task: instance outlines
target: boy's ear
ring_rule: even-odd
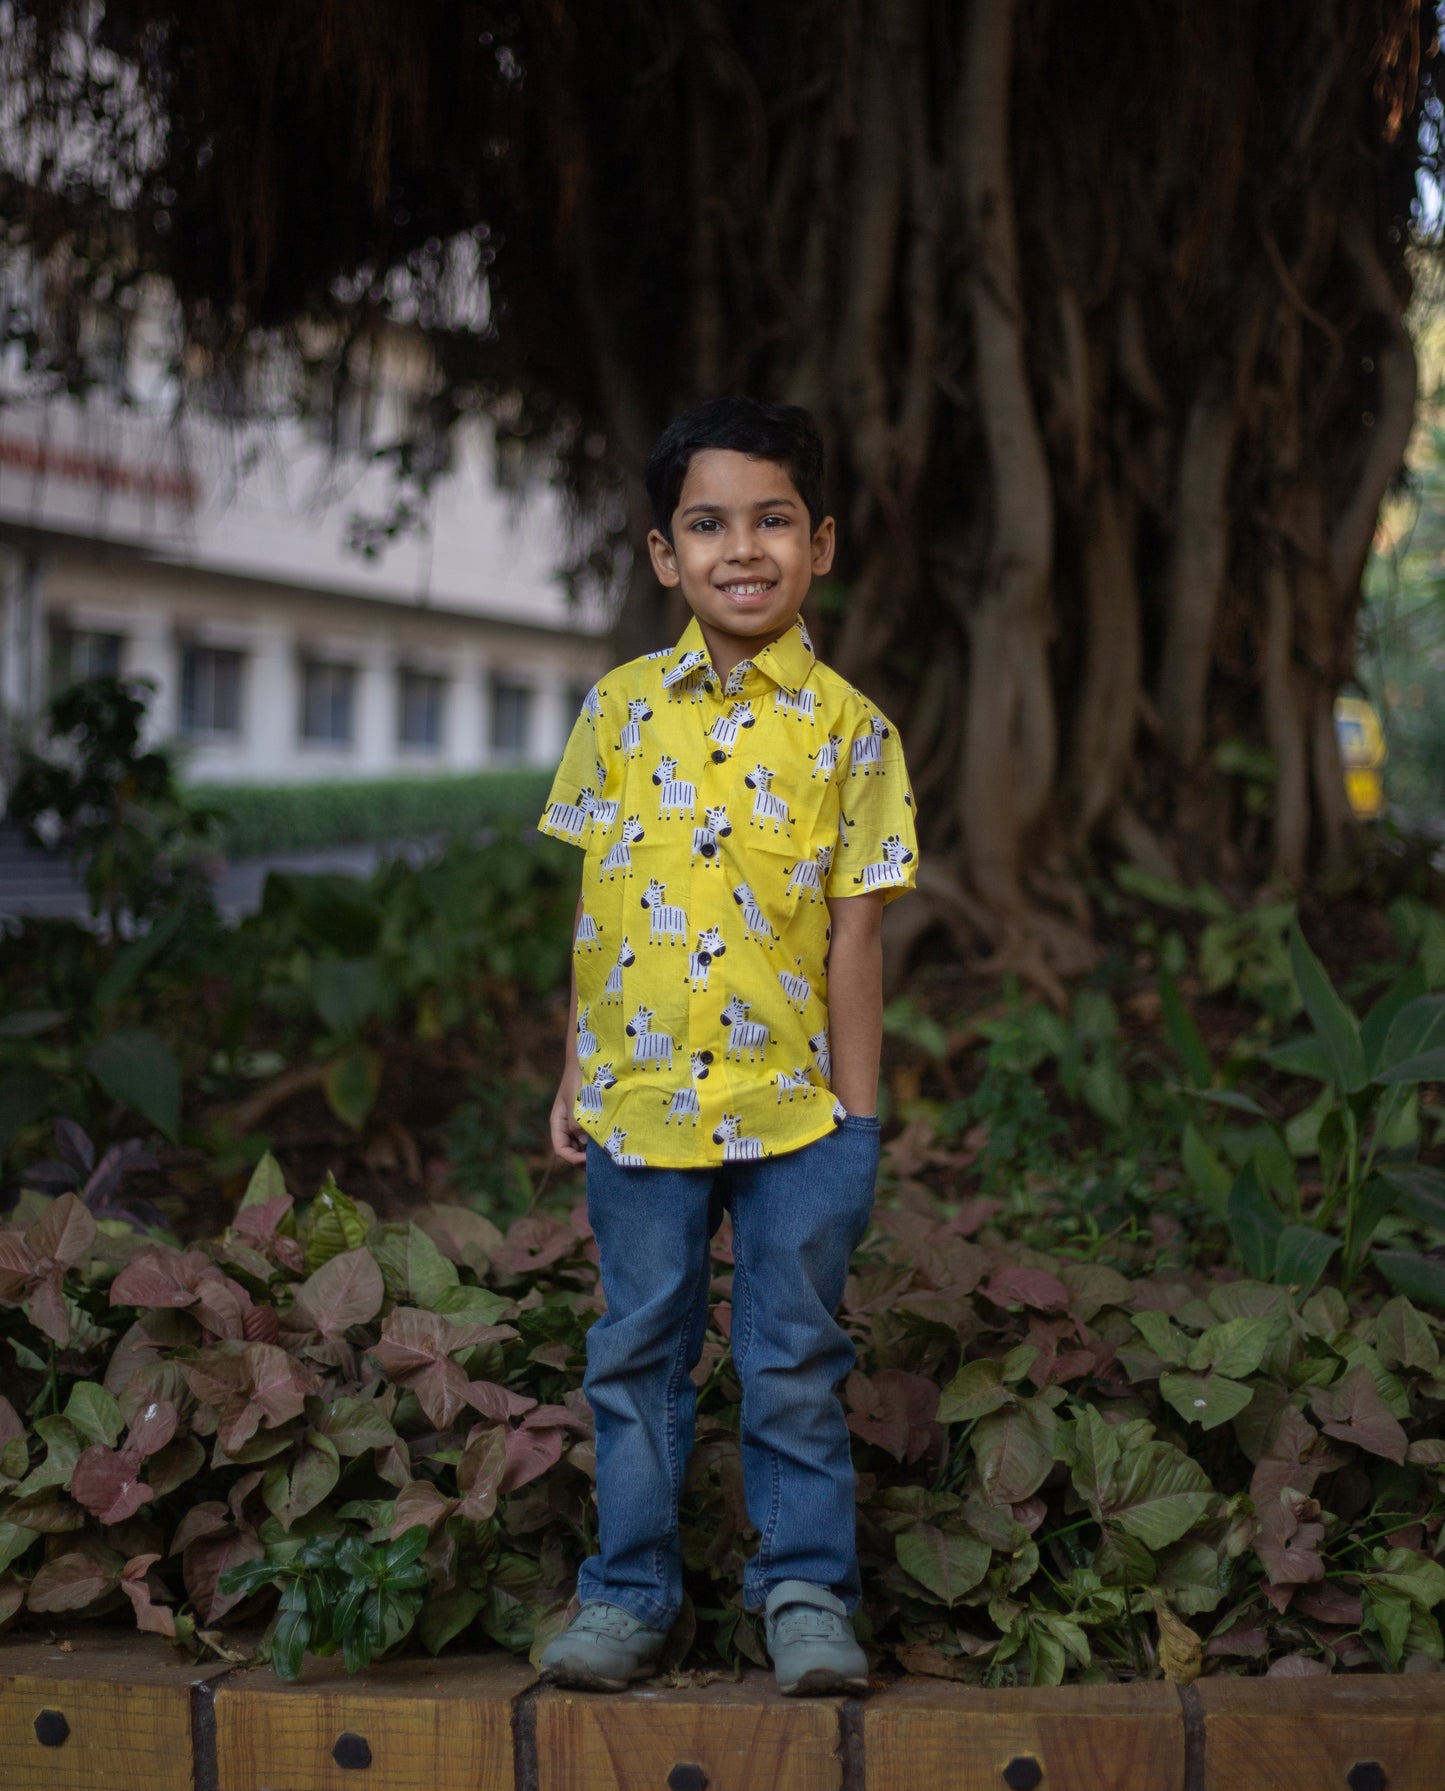
[[[834,518],[827,516],[812,536],[811,572],[815,576],[824,576],[831,570],[836,548],[836,532]]]
[[[663,587],[674,588],[681,583],[674,544],[659,530],[655,528],[647,536],[647,546],[655,574]]]

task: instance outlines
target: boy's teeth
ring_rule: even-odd
[[[724,588],[735,594],[759,594],[772,587],[767,583],[753,583],[751,584],[731,584]]]

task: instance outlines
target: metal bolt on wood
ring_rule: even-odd
[[[708,1784],[707,1774],[699,1764],[681,1762],[674,1765],[666,1781],[668,1791],[705,1791]]]
[[[43,1709],[37,1716],[34,1723],[34,1729],[37,1739],[42,1746],[55,1748],[63,1745],[70,1733],[68,1721],[61,1711],[53,1709]]]
[[[336,1764],[345,1769],[368,1769],[372,1763],[372,1753],[365,1736],[352,1732],[343,1732],[338,1738],[332,1751]]]

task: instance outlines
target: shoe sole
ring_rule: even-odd
[[[659,1669],[655,1663],[644,1664],[624,1678],[607,1678],[593,1669],[580,1664],[562,1664],[543,1670],[538,1677],[544,1682],[566,1688],[602,1692],[619,1692],[625,1690],[630,1683],[654,1676]]]
[[[778,1689],[783,1696],[846,1695],[867,1693],[868,1683],[866,1676],[849,1676],[832,1669],[814,1668],[805,1672],[795,1681],[789,1684],[779,1683]]]

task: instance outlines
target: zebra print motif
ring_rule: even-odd
[[[539,826],[587,852],[587,874],[571,937],[577,985],[575,1113],[585,1131],[628,1167],[738,1162],[808,1143],[827,1127],[832,1097],[827,1005],[830,889],[880,901],[911,885],[916,865],[914,825],[901,751],[889,722],[840,677],[814,662],[798,628],[718,676],[695,624],[677,648],[612,671],[589,690]],[[647,915],[637,947],[630,940]]]

